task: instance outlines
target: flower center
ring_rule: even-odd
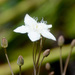
[[[44,29],[42,25],[37,24],[35,25],[30,26],[31,31],[35,31],[39,33]]]
[[[38,27],[38,25],[36,25],[36,30]]]

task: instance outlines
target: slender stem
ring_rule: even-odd
[[[19,75],[21,75],[21,66],[19,66]]]
[[[63,75],[67,74],[66,73],[67,68],[70,58],[73,48],[71,46],[71,49],[66,61],[64,69],[64,71]]]
[[[43,61],[44,57],[43,57],[40,63],[38,70],[38,74],[37,75],[41,74],[40,73],[40,68]]]
[[[35,50],[34,52],[35,48],[34,50],[35,44],[33,41],[33,63],[35,66]]]
[[[43,45],[44,46],[46,39],[47,38],[44,38]]]
[[[40,45],[40,49],[37,61],[36,66],[37,69],[38,65],[41,53],[42,47],[42,36],[41,38]]]
[[[14,74],[11,67],[8,57],[6,50],[6,48],[4,48],[6,58],[10,68],[12,75],[14,75]]]
[[[33,44],[33,61],[34,71],[34,75],[36,75],[36,71],[35,64],[35,57],[34,52],[35,54],[34,49],[34,42]]]
[[[60,47],[60,63],[61,75],[63,74],[63,70],[62,59],[62,47]]]
[[[36,58],[38,47],[38,43],[36,41],[36,46],[35,57],[35,61],[34,59],[36,65]]]

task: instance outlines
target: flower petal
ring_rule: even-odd
[[[28,35],[30,39],[32,42],[36,41],[40,39],[40,34],[36,32],[32,31],[28,33]]]
[[[36,20],[31,17],[27,14],[26,15],[24,19],[25,24],[28,25],[36,25],[37,24]]]
[[[47,30],[43,30],[41,33],[42,36],[46,38],[51,39],[55,41],[56,41],[56,38],[52,35],[54,34],[52,34]]]
[[[23,25],[18,27],[14,30],[14,32],[19,33],[25,33],[29,31],[29,28],[26,26]]]
[[[45,23],[38,23],[38,26],[43,29],[48,29],[52,27],[51,23],[50,25],[46,25]]]
[[[46,26],[49,28],[52,28],[52,24]]]

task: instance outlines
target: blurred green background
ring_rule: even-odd
[[[13,30],[17,27],[23,25],[24,25],[24,20],[25,14],[29,14],[32,17],[38,17],[39,21],[43,18],[44,18],[45,22],[46,20],[48,24],[52,24],[53,28],[52,26],[51,33],[53,33],[57,39],[58,37],[58,36],[62,34],[65,38],[65,46],[63,48],[63,64],[65,61],[65,59],[68,54],[70,49],[70,45],[69,45],[73,38],[74,40],[75,36],[75,0],[0,0],[0,43],[2,38],[2,37],[6,37],[9,43],[9,45],[7,49],[7,51],[12,68],[15,74],[16,75],[18,75],[18,72],[19,70],[16,62],[19,55],[22,55],[24,58],[24,62],[25,60],[24,66],[22,68],[22,75],[31,75],[33,71],[32,54],[32,48],[33,44],[32,43],[29,39],[27,35],[28,34],[24,34],[14,33]],[[52,70],[56,71],[55,72],[55,75],[60,75],[59,62],[59,48],[55,48],[58,47],[57,42],[50,40],[47,39],[43,49],[44,50],[48,48],[52,49],[51,50],[51,53],[49,57],[44,60],[43,64],[45,65],[46,62],[50,62],[52,65]],[[5,58],[4,51],[0,45],[0,75],[11,75],[9,67]],[[42,66],[41,73],[41,75],[46,75],[48,75],[46,70],[44,66]],[[75,52],[75,48],[72,53],[71,63],[73,63],[75,58],[74,59]],[[74,73],[68,70],[67,74],[68,75],[75,75],[75,71]],[[72,64],[72,66],[75,65],[75,64]],[[69,65],[70,69],[72,68]],[[43,74],[43,70],[45,73]],[[71,73],[68,74],[68,72],[69,72]]]

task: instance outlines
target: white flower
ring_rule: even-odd
[[[47,24],[43,22],[45,21],[39,22],[38,22],[27,14],[26,15],[24,19],[24,21],[25,25],[20,26],[13,31],[19,33],[25,34],[23,33],[28,33],[28,35],[31,41],[34,41],[32,42],[39,40],[41,37],[42,36],[49,39],[56,40],[56,38],[49,32],[50,30],[48,29],[52,27],[51,23],[50,25],[45,25]]]

